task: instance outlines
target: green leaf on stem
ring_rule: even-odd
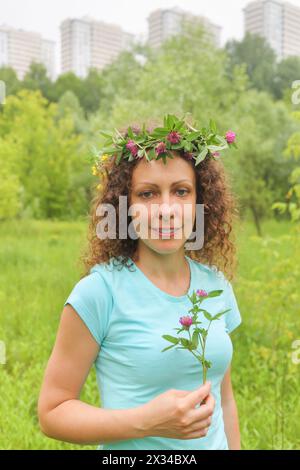
[[[176,346],[177,345],[173,344],[172,345],[165,348],[160,352],[163,352],[172,348]]]
[[[220,312],[213,317],[213,320],[215,320],[219,319],[222,315],[231,310],[232,309],[227,309],[224,311]]]
[[[217,133],[217,129],[216,122],[212,119],[210,119],[209,125],[212,132],[215,134]]]
[[[215,291],[211,291],[209,292],[207,297],[206,298],[216,297],[217,296],[222,295],[220,294],[224,291],[222,290],[213,290]]]
[[[204,160],[208,152],[208,148],[206,146],[198,155],[195,162],[195,165],[197,165],[202,161]]]
[[[192,341],[196,348],[198,347],[199,341],[198,337],[198,333],[197,329],[195,329],[192,336]]]
[[[210,321],[211,321],[213,317],[212,316],[209,312],[205,311],[203,311],[204,316]]]
[[[178,338],[174,337],[170,335],[163,335],[162,337],[168,341],[175,344],[179,344],[177,343],[181,340]]]

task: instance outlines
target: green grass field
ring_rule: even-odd
[[[238,406],[243,449],[300,449],[300,365],[292,361],[292,342],[300,338],[300,229],[287,222],[268,221],[263,224],[264,238],[256,237],[254,226],[249,222],[242,223],[237,232],[239,268],[234,288],[243,320],[242,324],[232,335],[234,349],[232,376],[235,394]],[[64,302],[79,277],[77,258],[85,238],[86,226],[82,223],[50,222],[37,221],[23,222],[0,223],[0,339],[6,344],[6,363],[0,366],[0,449],[95,449],[97,446],[83,446],[66,443],[47,438],[39,430],[36,410],[38,397],[44,371],[53,346],[60,316]],[[98,394],[94,369],[92,369],[81,396],[83,401],[99,406]]]

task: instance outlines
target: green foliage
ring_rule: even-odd
[[[15,96],[9,96],[0,116],[0,137],[4,145],[10,150],[5,153],[4,146],[0,153],[0,166],[4,168],[12,167],[14,176],[10,180],[14,181],[15,195],[8,187],[8,180],[5,184],[8,198],[6,203],[16,208],[16,200],[18,200],[19,211],[13,210],[13,215],[41,218],[53,217],[66,218],[75,216],[73,206],[81,200],[82,207],[86,201],[85,195],[81,192],[79,187],[74,188],[75,175],[82,171],[83,161],[78,152],[81,138],[74,133],[74,122],[69,116],[59,117],[56,104],[51,104],[37,91],[22,90]],[[21,196],[17,187],[21,187]],[[1,185],[5,183],[1,180]]]
[[[62,74],[55,82],[50,83],[41,64],[33,64],[23,81],[19,81],[11,69],[0,68],[0,76],[7,84],[9,103],[0,107],[0,136],[11,141],[17,136],[17,145],[22,157],[12,179],[15,189],[19,187],[10,214],[44,217],[74,217],[86,213],[92,193],[91,182],[86,157],[93,148],[104,148],[104,137],[99,134],[100,129],[125,128],[147,122],[152,127],[164,127],[161,116],[190,114],[202,126],[212,121],[219,129],[232,129],[236,132],[239,145],[239,151],[225,155],[222,160],[232,179],[233,189],[239,201],[242,216],[252,215],[258,234],[261,234],[261,225],[264,218],[281,215],[271,210],[272,204],[283,201],[292,184],[289,178],[297,164],[282,157],[289,137],[297,134],[298,125],[289,114],[290,103],[281,101],[275,102],[271,94],[278,98],[298,69],[299,62],[294,58],[278,63],[273,71],[273,54],[260,38],[247,36],[241,43],[231,43],[225,50],[215,48],[202,27],[189,27],[180,35],[172,37],[157,49],[139,45],[123,53],[110,65],[100,71],[92,70],[84,80],[71,73]],[[25,87],[33,92],[26,97],[28,104],[21,107],[15,103],[25,98],[9,101],[13,94]],[[220,141],[198,149],[197,158],[199,163],[215,147],[220,146]],[[47,99],[35,109],[36,98],[30,98],[38,88]],[[191,146],[195,135],[191,132],[185,143],[186,152]],[[5,172],[10,172],[13,164],[7,163]],[[11,194],[10,183],[8,178],[6,191]],[[290,99],[287,88],[284,93],[285,100]],[[293,199],[289,209],[297,208]],[[59,123],[57,130],[48,124]],[[49,177],[42,173],[46,167]],[[274,80],[269,78],[272,70]],[[49,107],[49,116],[44,116]],[[12,148],[17,156],[15,144]],[[2,213],[9,213],[2,207]],[[145,149],[139,149],[141,155]],[[44,130],[49,127],[49,134]]]
[[[230,76],[235,66],[245,64],[247,73],[249,77],[251,86],[260,91],[266,91],[272,94],[276,67],[276,54],[263,37],[247,32],[242,41],[232,40],[226,44],[225,48],[228,54],[227,70]]]
[[[8,219],[16,217],[21,207],[21,186],[18,174],[17,162],[18,148],[15,142],[11,139],[4,140],[4,139],[0,137],[0,190],[1,194],[0,203],[0,220]]]
[[[52,84],[51,80],[47,77],[47,71],[46,67],[42,64],[33,62],[30,67],[23,80],[21,85],[22,89],[27,89],[33,91],[39,90],[44,97],[51,100],[52,94]]]
[[[244,322],[234,338],[235,356],[233,362],[233,381],[236,392],[239,411],[243,449],[300,449],[300,427],[298,418],[300,411],[300,403],[298,397],[300,393],[299,366],[292,358],[294,341],[300,339],[300,318],[299,314],[300,298],[299,288],[300,276],[300,248],[299,244],[300,238],[299,226],[286,222],[267,221],[263,225],[264,238],[256,236],[248,224],[243,227],[243,236],[239,238],[239,273],[236,292]]]
[[[0,81],[4,81],[6,88],[6,95],[16,94],[21,88],[21,84],[14,69],[10,67],[1,67],[0,70]],[[1,108],[0,106],[0,110],[1,112]]]
[[[244,213],[246,208],[251,212],[257,232],[261,236],[261,222],[263,218],[272,216],[271,205],[278,197],[282,197],[288,189],[287,179],[291,166],[283,157],[286,142],[294,125],[293,121],[284,104],[280,102],[274,103],[268,94],[251,90],[241,96],[236,114],[236,122],[235,127],[239,141],[239,148],[234,157],[230,170],[232,177],[234,190],[238,195],[241,209]]]
[[[0,366],[0,388],[1,392],[0,409],[0,449],[95,449],[95,446],[82,446],[63,442],[45,437],[38,426],[37,406],[38,398],[45,368],[53,347],[64,300],[79,277],[75,255],[80,250],[85,238],[85,225],[80,223],[33,221],[11,221],[0,224],[0,339],[6,343],[6,364]],[[95,371],[93,368],[81,394],[81,399],[99,407],[99,398],[97,388]]]
[[[84,111],[80,104],[79,100],[75,94],[71,91],[66,91],[61,97],[58,102],[57,111],[58,119],[67,118],[67,117],[72,119],[74,129],[77,134],[84,134],[86,131],[86,127],[87,125],[84,114]]]
[[[218,127],[224,127],[224,110],[234,103],[244,88],[245,74],[241,71],[237,71],[234,79],[228,79],[225,68],[226,58],[224,51],[215,48],[204,34],[201,26],[187,35],[172,36],[161,48],[152,51],[147,56],[147,60],[136,75],[132,90],[128,91],[127,81],[124,86],[120,82],[109,109],[104,120],[106,128],[112,128],[116,126],[123,126],[131,122],[141,122],[147,119],[151,121],[161,121],[161,117],[169,113],[179,115],[185,112],[191,113],[196,120],[208,122],[211,117],[216,120]],[[131,69],[127,72],[131,75]]]
[[[296,56],[290,56],[279,62],[277,66],[276,74],[274,80],[274,95],[276,99],[280,99],[284,98],[285,90],[291,90],[291,88],[293,81],[299,79],[300,75],[300,57]]]
[[[287,194],[286,195],[286,202],[281,202],[277,201],[272,205],[272,209],[279,212],[281,214],[289,213],[290,216],[293,222],[300,222],[300,167],[298,164],[290,174],[289,178],[289,182],[291,185]],[[287,145],[284,155],[289,158],[293,157],[297,163],[300,159],[300,132],[298,129],[289,139]],[[293,115],[297,121],[300,121],[300,112],[295,112]]]
[[[258,35],[247,33],[241,41],[235,40],[230,41],[226,44],[225,49],[228,55],[227,68],[227,72],[229,76],[233,76],[235,67],[244,67],[249,78],[249,86],[259,91],[263,91],[267,92],[277,100],[284,99],[287,95],[290,104],[291,88],[293,81],[298,79],[300,75],[300,58],[296,56],[291,56],[279,61],[276,60],[276,54],[265,39]]]

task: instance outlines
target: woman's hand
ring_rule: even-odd
[[[215,406],[215,399],[210,393],[211,382],[207,382],[195,391],[187,391],[171,389],[159,395],[144,405],[144,414],[145,436],[161,436],[169,438],[182,439],[194,439],[206,436],[209,427],[211,423],[213,411]],[[197,408],[195,406],[202,404]]]

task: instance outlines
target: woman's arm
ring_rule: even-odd
[[[229,449],[232,450],[241,450],[240,436],[238,414],[237,408],[233,392],[231,381],[231,365],[226,372],[223,379],[221,386],[221,403],[223,412],[225,431],[227,437]]]
[[[40,428],[45,435],[54,439],[75,443],[86,444],[96,444],[109,442],[117,440],[130,439],[144,437],[144,419],[143,406],[124,410],[102,409],[80,401],[80,393],[92,365],[99,351],[99,346],[86,326],[74,309],[69,304],[64,307],[62,314],[55,344],[46,369],[38,403],[38,412]]]

